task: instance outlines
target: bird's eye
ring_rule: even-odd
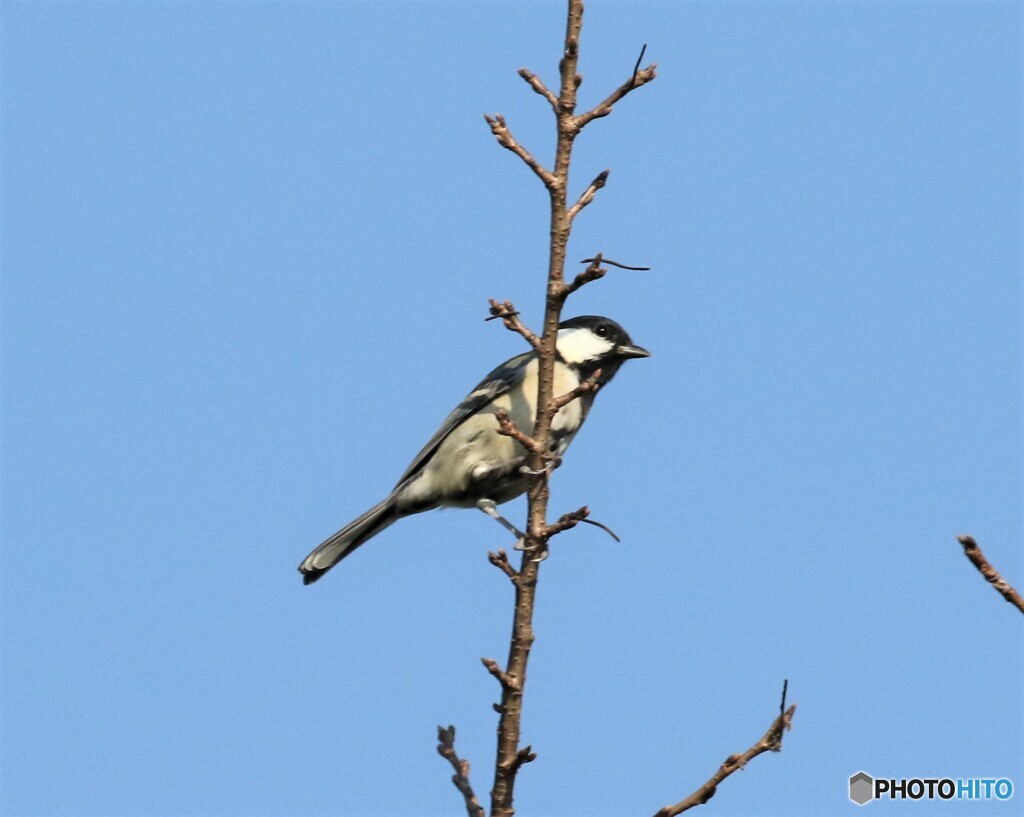
[[[603,337],[607,336],[608,332],[608,327],[604,325],[601,325],[596,328],[595,332],[599,337]]]

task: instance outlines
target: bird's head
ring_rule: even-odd
[[[602,384],[609,380],[625,360],[651,356],[647,350],[634,344],[625,329],[615,321],[602,316],[579,316],[562,322],[559,327],[557,342],[557,350],[560,357],[566,364],[578,368],[584,378],[600,368],[602,373],[600,379]]]

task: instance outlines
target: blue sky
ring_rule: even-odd
[[[563,3],[3,3],[2,8],[2,739],[0,806],[4,815],[444,815],[462,808],[433,742],[436,724],[455,723],[479,794],[489,791],[497,688],[477,659],[506,656],[511,591],[485,553],[508,542],[483,515],[448,510],[400,522],[313,587],[303,587],[295,566],[323,538],[382,497],[444,415],[492,365],[522,350],[521,341],[485,317],[487,297],[511,298],[538,325],[546,251],[546,195],[537,180],[490,136],[481,114],[501,111],[518,137],[545,160],[553,151],[551,114],[514,72],[525,65],[553,83],[563,28]],[[520,815],[642,815],[683,797],[769,726],[784,677],[800,710],[781,754],[763,756],[722,786],[706,814],[846,815],[847,776],[1006,776],[1018,786],[1011,803],[871,803],[873,814],[1012,814],[1024,796],[1024,622],[969,566],[954,536],[970,531],[1007,578],[1022,586],[1021,5],[1013,3],[631,3],[590,1],[583,35],[581,104],[595,103],[628,75],[644,42],[661,75],[579,139],[573,189],[610,167],[610,183],[577,221],[570,258],[605,255],[652,271],[615,272],[572,299],[566,314],[609,314],[654,356],[626,366],[597,405],[553,482],[553,513],[586,504],[624,539],[620,546],[590,527],[560,536],[542,572],[523,735],[540,757],[521,773],[516,800]]]

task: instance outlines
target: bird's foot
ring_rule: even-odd
[[[543,469],[531,469],[524,465],[519,468],[521,474],[531,476],[537,476],[546,473],[550,473],[562,465],[562,458],[555,455],[548,455],[545,457],[547,461]]]

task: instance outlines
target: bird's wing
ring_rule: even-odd
[[[534,352],[528,352],[510,359],[489,373],[459,404],[448,416],[438,430],[413,460],[399,479],[396,488],[420,470],[448,436],[467,419],[481,410],[498,397],[508,392],[523,379],[527,365],[534,356]]]

